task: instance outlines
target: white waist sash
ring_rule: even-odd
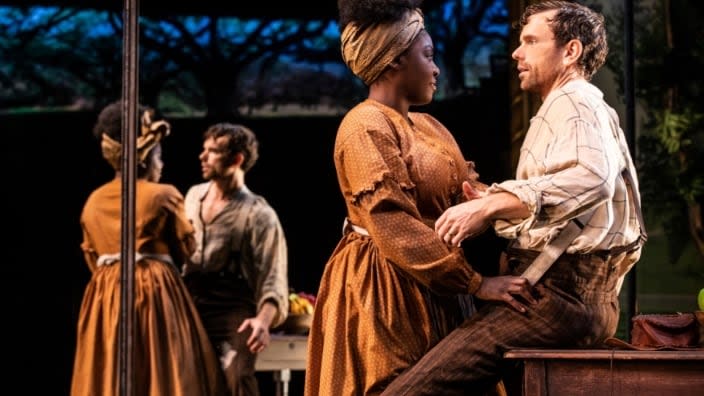
[[[139,253],[138,253],[136,253],[135,258],[135,262],[138,262],[143,259],[153,259],[168,263],[169,264],[174,265],[173,260],[170,255],[166,254]],[[118,261],[120,261],[121,257],[120,253],[115,253],[111,254],[104,254],[99,256],[97,260],[97,266],[111,265]]]
[[[365,228],[355,225],[348,220],[347,216],[344,220],[343,227],[343,235],[350,231],[350,230],[354,232],[358,233],[362,235],[369,236],[369,233]]]

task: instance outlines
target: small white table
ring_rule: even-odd
[[[258,355],[255,366],[255,371],[273,371],[276,388],[276,396],[288,396],[289,390],[289,385],[292,370],[305,370],[307,358],[307,336],[302,335],[272,334],[270,343],[268,347]]]

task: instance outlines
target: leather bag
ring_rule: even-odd
[[[636,350],[673,350],[699,348],[700,342],[700,325],[694,313],[676,313],[672,314],[643,314],[637,315],[632,318],[631,342],[629,343],[616,338],[608,338],[605,343],[610,346]]]

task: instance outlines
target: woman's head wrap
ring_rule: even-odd
[[[409,48],[417,36],[424,28],[424,19],[421,9],[409,9],[399,21],[377,24],[361,28],[357,23],[351,22],[346,25],[341,35],[341,50],[343,59],[352,72],[368,86],[375,81],[392,61]]]
[[[137,139],[136,147],[137,151],[138,162],[143,163],[146,159],[150,151],[166,136],[170,135],[170,124],[164,120],[152,121],[154,111],[150,109],[143,112],[141,119],[141,132]],[[115,170],[121,170],[122,150],[122,144],[111,138],[107,133],[102,133],[101,146],[103,156]]]

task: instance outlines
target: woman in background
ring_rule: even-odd
[[[222,394],[224,382],[218,361],[178,270],[195,248],[194,231],[185,215],[183,197],[173,185],[158,183],[163,166],[160,141],[171,132],[169,123],[158,116],[154,110],[139,106],[140,126],[137,141],[138,170],[137,174],[135,208],[136,228],[135,232],[136,248],[134,283],[134,394],[154,396],[209,396]],[[93,131],[100,142],[103,156],[115,171],[114,178],[91,193],[84,206],[80,220],[83,233],[82,251],[92,275],[85,290],[79,316],[75,357],[71,389],[71,396],[119,395],[118,336],[120,306],[121,248],[121,217],[122,193],[121,172],[122,158],[121,129],[122,111],[120,102],[114,102],[102,110]]]

